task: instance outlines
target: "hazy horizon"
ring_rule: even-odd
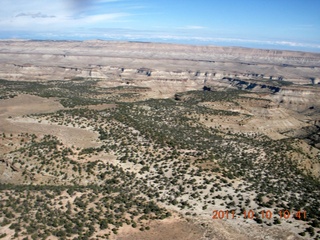
[[[29,2],[19,0],[15,1],[3,0],[0,12],[0,39],[62,40],[90,40],[94,39],[124,41],[134,41],[202,45],[229,46],[253,48],[285,50],[316,52],[320,52],[320,18],[317,12],[320,7],[320,1],[313,0],[299,1],[280,0],[260,1],[246,0],[242,1],[230,0],[222,2],[218,1],[174,1],[160,0],[149,2],[145,0],[77,0],[58,1],[36,0]]]

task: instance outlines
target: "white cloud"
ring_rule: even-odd
[[[25,36],[32,36],[48,38],[50,37],[54,39],[56,37],[69,39],[84,38],[103,38],[129,40],[188,42],[211,44],[229,43],[229,45],[256,46],[267,46],[298,48],[307,48],[320,49],[320,42],[311,43],[295,41],[281,40],[256,39],[232,38],[231,31],[227,31],[224,29],[210,29],[209,27],[197,25],[186,25],[178,28],[161,26],[157,27],[156,24],[163,24],[155,21],[155,25],[147,27],[152,24],[144,21],[142,14],[151,14],[146,11],[140,11],[139,16],[136,10],[144,8],[136,1],[109,0],[15,0],[1,0],[0,17],[0,34],[4,32],[12,32],[11,36],[19,36],[20,32],[29,33]],[[298,25],[293,27],[312,30],[316,26],[305,24],[307,25]],[[141,30],[141,26],[145,26],[146,30]],[[224,38],[215,36],[231,36]],[[108,8],[108,2],[112,8]],[[127,24],[122,23],[131,21]],[[113,4],[117,2],[122,4]],[[136,29],[129,29],[131,27]]]
[[[162,41],[160,40],[168,41],[172,40],[177,41],[184,41],[203,42],[207,44],[218,43],[229,43],[230,45],[234,45],[238,43],[240,44],[255,44],[263,46],[277,46],[282,47],[303,48],[307,48],[320,49],[320,44],[316,43],[307,43],[290,41],[268,40],[247,39],[237,38],[226,38],[212,37],[190,36],[178,35],[174,34],[164,33],[158,33],[146,31],[145,33],[136,33],[132,31],[128,30],[126,34],[125,31],[109,33],[104,34],[105,37],[117,39],[135,40],[139,39],[154,40]]]
[[[187,26],[179,28],[179,29],[190,30],[195,30],[206,29],[206,27],[202,26],[194,25],[191,25]]]
[[[41,14],[43,13],[39,12],[37,13],[20,13],[15,16],[16,17],[25,17],[40,18],[55,18],[55,16],[53,15]]]
[[[8,0],[2,0],[0,12],[0,31],[30,31],[30,32],[47,30],[48,31],[58,29],[69,29],[77,27],[81,28],[90,27],[89,25],[109,23],[122,20],[131,14],[116,9],[110,12],[104,12],[100,10],[99,12],[94,11],[92,7],[96,4],[99,3],[117,2],[119,0],[57,0],[53,1],[49,0],[35,0],[31,1],[19,0],[14,1]],[[73,7],[75,3],[78,7],[78,9]],[[82,6],[85,11],[79,11]]]
[[[109,14],[102,14],[87,16],[83,17],[79,19],[76,19],[78,25],[81,24],[89,24],[99,22],[109,21],[113,21],[129,15],[130,14],[124,13],[111,13]],[[79,20],[80,22],[80,23],[78,22]]]

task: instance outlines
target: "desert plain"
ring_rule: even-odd
[[[320,53],[314,53],[232,47],[199,46],[138,42],[78,41],[33,41],[3,40],[0,44],[0,238],[11,239],[220,239],[320,239],[320,135]]]

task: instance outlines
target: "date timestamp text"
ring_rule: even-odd
[[[259,217],[262,219],[272,219],[274,215],[277,215],[281,219],[288,219],[291,217],[293,217],[300,220],[306,219],[307,215],[307,211],[298,211],[294,213],[292,213],[288,210],[280,210],[275,214],[272,211],[268,210],[263,210],[259,212],[255,212],[252,210],[247,211],[245,210],[239,215],[237,216],[235,210],[214,210],[212,213],[212,219],[233,219],[240,218],[242,214],[244,219],[251,219]]]

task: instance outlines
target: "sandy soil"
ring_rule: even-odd
[[[290,226],[286,227],[279,227],[275,226],[269,227],[266,226],[262,227],[249,222],[253,220],[225,220],[220,219],[216,220],[209,219],[197,218],[193,220],[182,218],[175,214],[171,218],[163,220],[159,220],[151,223],[150,230],[141,231],[138,229],[133,229],[129,226],[121,228],[118,235],[112,237],[113,240],[165,240],[169,239],[176,240],[192,240],[196,239],[211,240],[241,240],[254,239],[258,240],[267,239],[277,239],[298,240],[303,238],[298,237],[292,233],[290,233]]]
[[[0,132],[17,134],[27,132],[31,134],[42,135],[51,134],[57,136],[66,146],[87,147],[94,147],[99,145],[96,141],[98,134],[91,130],[50,124],[44,121],[38,122],[33,119],[27,117],[23,117],[23,115],[31,114],[53,112],[64,108],[63,106],[54,99],[49,99],[23,94],[25,95],[20,95],[12,99],[8,99],[0,101]]]

